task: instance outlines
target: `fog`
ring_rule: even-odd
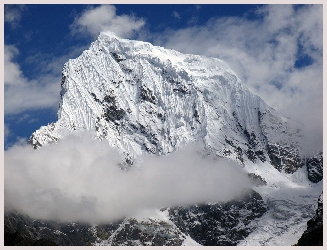
[[[89,135],[82,134],[78,135],[71,135],[55,144],[47,145],[38,150],[33,150],[31,146],[16,145],[4,152],[5,168],[4,184],[5,212],[12,209],[36,219],[48,219],[66,222],[110,223],[143,211],[143,210],[182,205],[189,205],[207,202],[227,201],[240,195],[251,187],[251,183],[246,174],[241,167],[232,162],[224,160],[218,160],[211,157],[204,158],[199,152],[199,145],[191,144],[178,151],[165,156],[144,155],[138,158],[132,168],[128,171],[123,171],[118,167],[121,160],[120,153],[114,148],[110,147],[107,141],[99,141],[94,139]]]

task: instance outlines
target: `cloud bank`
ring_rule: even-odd
[[[200,154],[196,153],[197,149],[194,145],[189,146],[182,150],[163,157],[152,156],[146,157],[129,171],[123,171],[117,166],[121,161],[120,154],[105,141],[100,142],[87,135],[70,135],[56,144],[47,145],[38,150],[25,146],[14,146],[5,152],[5,176],[4,180],[5,210],[15,209],[21,213],[25,213],[33,218],[42,219],[52,219],[62,221],[78,221],[92,223],[99,223],[112,222],[144,210],[179,205],[190,205],[198,203],[224,201],[234,198],[251,188],[251,184],[245,172],[237,165],[232,162],[207,158],[203,158]]]

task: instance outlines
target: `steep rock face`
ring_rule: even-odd
[[[184,234],[172,223],[165,221],[155,219],[139,220],[132,218],[127,218],[114,233],[107,239],[95,244],[96,245],[124,246],[181,246],[186,238]]]
[[[34,220],[26,216],[14,212],[5,215],[4,242],[6,246],[21,246],[44,245],[71,246],[111,245],[112,246],[178,246],[182,245],[186,237],[172,222],[157,219],[137,220],[133,218],[127,218],[116,223],[99,225],[91,225],[79,223],[60,223],[53,221],[46,221]]]
[[[321,151],[319,154],[310,158],[306,159],[307,170],[308,174],[308,178],[311,182],[316,183],[317,183],[323,179],[323,155]]]
[[[240,199],[224,203],[198,205],[190,207],[184,207],[170,208],[169,212],[170,218],[182,231],[191,236],[192,239],[205,246],[227,246],[236,245],[241,240],[247,237],[249,233],[255,229],[248,224],[253,220],[262,216],[266,212],[266,208],[261,196],[256,191],[250,191],[247,195]]]
[[[301,131],[279,115],[245,87],[230,68],[221,60],[202,56],[183,54],[144,42],[122,39],[109,32],[101,33],[96,41],[76,59],[70,60],[65,64],[62,74],[61,102],[57,122],[42,127],[31,136],[29,141],[36,149],[47,143],[55,142],[73,131],[85,130],[93,132],[98,139],[107,139],[112,146],[119,147],[125,156],[127,165],[131,165],[135,156],[145,152],[161,155],[174,151],[185,142],[203,140],[208,150],[214,151],[218,156],[229,158],[243,165],[246,158],[252,161],[269,161],[280,171],[292,173],[303,165],[299,153],[299,142]]]
[[[310,220],[307,223],[307,228],[299,240],[297,244],[299,246],[323,246],[323,193],[319,196],[318,203],[318,207],[316,211],[316,215]]]
[[[5,214],[5,226],[4,230],[5,238],[5,245],[18,245],[23,246],[45,244],[43,245],[74,246],[90,245],[96,240],[97,236],[95,233],[96,228],[88,225],[77,223],[60,223],[53,221],[46,221],[34,220],[26,216],[13,212],[9,214]],[[116,228],[117,230],[119,224],[114,224],[109,227],[104,227],[107,234],[111,234]]]

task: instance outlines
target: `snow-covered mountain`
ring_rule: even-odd
[[[64,66],[62,77],[61,101],[58,113],[58,121],[42,127],[31,135],[29,142],[36,149],[50,143],[56,143],[68,135],[80,131],[89,131],[98,139],[107,141],[111,146],[119,148],[124,160],[121,166],[128,169],[133,166],[138,157],[148,154],[165,155],[178,150],[189,142],[199,141],[203,142],[205,153],[233,160],[246,170],[256,186],[241,199],[224,203],[208,204],[196,204],[190,207],[161,208],[155,215],[143,218],[126,218],[116,224],[95,226],[75,224],[63,225],[56,222],[35,221],[15,213],[6,218],[7,237],[20,237],[27,242],[26,235],[33,235],[33,245],[42,238],[58,245],[229,245],[267,245],[276,243],[272,237],[295,234],[291,240],[280,241],[286,244],[295,244],[305,228],[305,224],[314,214],[316,196],[320,194],[322,189],[322,153],[309,159],[301,155],[301,126],[280,115],[259,97],[251,93],[226,63],[219,59],[196,55],[186,54],[152,45],[146,42],[123,39],[110,32],[102,32],[91,46],[77,58],[68,61]],[[21,228],[23,224],[29,225],[30,231]],[[292,192],[299,187],[301,191]]]
[[[74,131],[86,130],[94,132],[97,138],[109,140],[110,145],[120,148],[126,156],[128,162],[132,163],[134,157],[146,151],[153,154],[163,155],[174,151],[188,141],[203,140],[208,149],[220,156],[232,159],[242,165],[245,160],[269,162],[279,170],[288,173],[293,173],[302,165],[299,141],[301,137],[300,129],[292,125],[287,118],[281,117],[261,99],[250,92],[225,62],[215,58],[185,54],[155,46],[145,42],[122,39],[111,33],[107,32],[100,34],[97,40],[77,58],[68,61],[64,66],[62,77],[61,103],[58,113],[58,122],[42,127],[31,136],[30,141],[35,148],[56,141]]]

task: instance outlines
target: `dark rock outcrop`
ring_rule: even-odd
[[[86,246],[91,245],[102,237],[105,239],[111,235],[118,227],[119,223],[107,225],[95,226],[79,223],[61,223],[53,221],[48,221],[34,220],[25,215],[22,215],[16,212],[12,212],[4,215],[4,246],[21,246],[44,245],[73,246]]]
[[[299,246],[323,246],[323,200],[322,196],[323,194],[322,193],[318,200],[318,207],[316,211],[316,214],[312,219],[307,222],[307,228],[306,230],[301,237],[296,245]]]
[[[285,174],[286,173],[290,174],[296,172],[296,170],[300,168],[303,164],[302,160],[299,154],[293,151],[289,148],[287,148],[277,145],[269,145],[267,146],[267,150],[270,160],[271,164],[279,171],[285,170]]]
[[[320,153],[313,157],[307,159],[306,161],[308,176],[308,178],[311,182],[316,183],[320,182],[323,178],[323,155],[321,151]]]
[[[185,238],[182,233],[174,224],[170,224],[164,221],[158,220],[150,219],[146,221],[139,221],[135,219],[131,218],[132,219],[126,219],[120,228],[115,233],[110,240],[112,246],[181,246]]]
[[[267,211],[262,197],[256,192],[252,190],[241,199],[236,200],[224,203],[198,205],[189,207],[181,207],[171,208],[169,211],[170,218],[184,233],[189,235],[193,239],[200,244],[206,246],[228,246],[237,245],[238,242],[248,236],[254,229],[248,224],[253,220],[262,216]]]

